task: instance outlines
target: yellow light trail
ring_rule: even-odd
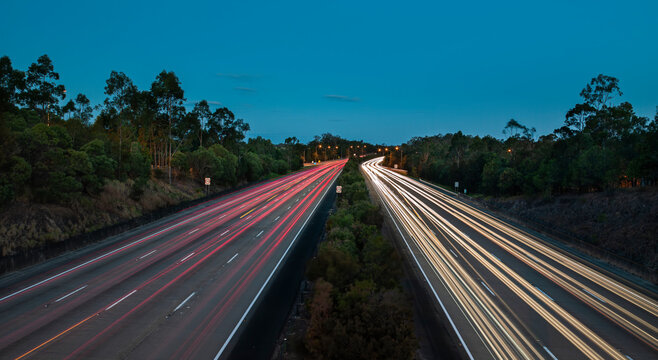
[[[623,354],[496,257],[434,210],[430,205],[435,206],[449,214],[579,299],[652,347],[658,350],[657,327],[595,289],[563,271],[561,267],[567,268],[593,282],[598,286],[629,302],[648,315],[655,324],[658,313],[658,306],[654,300],[548,246],[538,239],[431,187],[380,166],[381,157],[365,163],[361,166],[376,190],[402,226],[411,237],[438,278],[445,285],[453,299],[494,358],[542,358],[537,349],[544,347],[528,336],[529,330],[518,320],[512,321],[507,314],[489,295],[449,251],[443,242],[438,239],[430,227],[436,227],[444,236],[446,241],[460,247],[531,308],[586,356],[593,359],[601,359],[605,356],[618,359],[627,359]],[[594,344],[599,351],[589,345]]]

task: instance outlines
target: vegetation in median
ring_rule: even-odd
[[[401,286],[402,267],[399,256],[390,242],[382,237],[381,230],[382,219],[378,206],[372,204],[357,161],[353,158],[346,165],[337,183],[343,187],[337,202],[337,211],[329,217],[326,227],[326,240],[320,244],[317,256],[310,261],[307,270],[307,278],[314,283],[312,294],[307,302],[305,315],[306,331],[302,340],[303,348],[294,349],[294,356],[317,359],[408,359],[413,357],[417,348],[411,301]]]

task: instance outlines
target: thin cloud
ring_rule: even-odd
[[[246,87],[234,87],[234,90],[243,92],[252,93],[256,92],[256,90],[252,88]]]
[[[328,95],[324,95],[324,98],[331,100],[343,102],[356,102],[360,101],[360,99],[356,97],[350,97],[342,95],[339,95],[332,94]]]
[[[229,78],[235,80],[244,81],[248,81],[252,80],[256,78],[256,76],[248,74],[243,74],[223,73],[217,73],[217,76],[222,77]]]
[[[207,102],[209,105],[222,106],[222,103],[218,101],[207,100]],[[183,104],[186,106],[193,106],[199,103],[200,101],[200,100],[198,101],[188,101]]]

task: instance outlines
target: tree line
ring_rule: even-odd
[[[497,196],[506,196],[522,194],[550,196],[556,194],[598,191],[611,188],[655,185],[658,178],[658,110],[654,119],[637,115],[632,105],[626,101],[616,104],[614,100],[622,95],[618,78],[599,74],[589,82],[581,92],[582,103],[577,104],[565,114],[564,125],[550,134],[535,138],[535,129],[528,127],[513,119],[509,120],[502,132],[508,137],[502,140],[491,136],[472,136],[459,133],[413,138],[396,150],[392,148],[386,153],[385,164],[391,166],[397,164],[412,175],[450,186],[458,180],[461,191]]]
[[[181,82],[174,72],[164,70],[156,76],[149,89],[139,89],[124,72],[112,71],[105,83],[103,103],[95,105],[81,92],[70,99],[50,58],[43,54],[24,71],[14,68],[8,56],[0,57],[0,206],[19,198],[43,202],[64,203],[83,194],[92,195],[100,191],[108,179],[133,180],[133,196],[138,197],[151,177],[166,179],[170,184],[178,178],[187,177],[202,183],[205,177],[212,177],[212,185],[229,186],[245,181],[253,181],[302,167],[306,148],[294,137],[287,138],[284,144],[275,145],[269,140],[260,137],[244,141],[250,126],[226,107],[214,106],[206,100],[198,101],[189,112]]]

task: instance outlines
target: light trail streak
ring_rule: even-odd
[[[252,215],[257,218],[251,223],[240,221],[233,225],[220,236],[213,237],[196,249],[189,255],[164,269],[131,292],[108,306],[102,308],[98,311],[27,352],[23,356],[30,354],[59,338],[100,312],[104,310],[109,310],[136,292],[179,267],[188,263],[192,264],[180,274],[118,319],[112,325],[117,323],[143,305],[207,259],[254,224],[263,219],[273,211],[299,194],[301,190],[329,174],[329,179],[334,179],[337,173],[336,168],[341,169],[343,164],[336,164],[288,176],[283,180],[262,185],[257,187],[254,193],[244,194],[240,197],[230,196],[231,201],[221,200],[217,208],[202,211],[198,210],[189,214],[182,220],[173,221],[176,224],[148,236],[149,238],[192,220],[204,221],[203,225],[191,233],[183,233],[167,241],[141,258],[148,256],[165,247],[171,245],[166,251],[158,252],[160,259],[168,256],[192,241],[201,237],[216,227],[220,219],[227,217],[226,221],[239,215],[237,206],[218,217],[215,214],[218,208],[225,208],[227,203],[238,205],[244,201],[248,202],[242,205],[255,206]],[[87,299],[92,298],[106,288],[110,287],[153,263],[145,262],[145,266],[135,265],[134,261],[126,260],[117,267],[121,271],[107,271],[90,282],[98,282],[100,286],[94,287],[95,293],[85,294]],[[40,322],[29,323],[26,327],[13,333],[12,339],[19,338],[56,318],[57,312],[48,312],[45,318],[40,318]],[[230,238],[220,242],[219,238],[231,231],[234,231]],[[201,257],[204,253],[208,253],[197,261],[187,261],[193,254]],[[258,209],[255,205],[264,199],[268,203]],[[112,276],[113,282],[103,281],[105,276]],[[6,342],[5,346],[15,340],[4,338],[1,342]],[[280,184],[286,184],[289,191],[282,191]],[[135,243],[132,242],[113,251],[121,250]],[[46,283],[42,281],[34,284],[38,286]],[[97,334],[89,343],[102,334]],[[69,296],[82,289],[79,289],[65,297]],[[76,270],[79,268],[72,268],[68,271]],[[9,296],[17,295],[19,291]],[[125,266],[133,264],[130,268]],[[301,201],[298,206],[302,205]]]
[[[644,342],[657,349],[655,321],[658,308],[654,300],[553,249],[530,235],[506,224],[431,187],[379,166],[381,158],[363,163],[363,169],[385,204],[410,236],[440,281],[444,283],[453,299],[493,356],[499,358],[509,358],[534,356],[542,358],[537,349],[545,350],[553,357],[546,347],[535,341],[510,320],[497,304],[491,301],[459,262],[459,258],[439,240],[429,226],[436,226],[448,242],[453,242],[473,258],[585,355],[590,358],[600,359],[604,356],[588,344],[594,344],[607,356],[618,359],[626,358],[622,353],[557,304],[553,299],[519,275],[494,255],[457,228],[447,219],[436,212],[431,206],[437,207],[472,229],[591,307],[618,324]],[[635,306],[653,317],[649,322],[603,294],[563,271],[561,267],[571,270]],[[483,282],[484,287],[493,295],[491,289]]]

